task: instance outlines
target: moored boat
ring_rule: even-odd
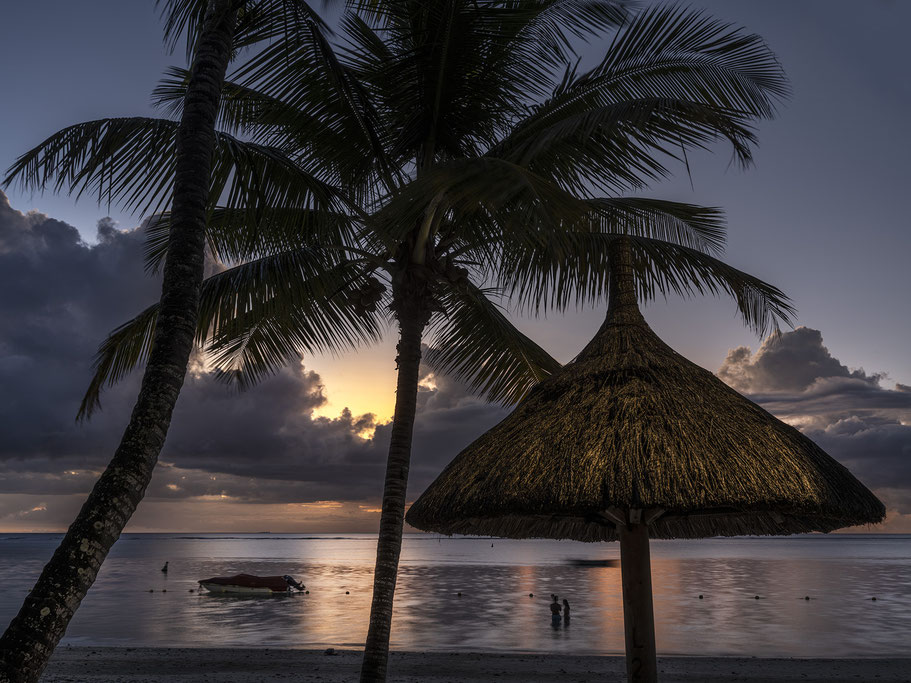
[[[262,594],[286,593],[294,590],[303,591],[305,586],[289,575],[264,577],[246,574],[239,574],[231,577],[215,577],[198,581],[200,586],[213,593]]]

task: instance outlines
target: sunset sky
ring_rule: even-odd
[[[866,2],[717,0],[692,4],[762,35],[780,58],[795,92],[776,120],[761,125],[755,168],[743,172],[730,164],[729,149],[690,156],[693,185],[682,167],[674,180],[652,187],[649,196],[723,207],[730,227],[726,261],[781,287],[797,305],[797,329],[765,344],[741,324],[730,300],[652,302],[643,311],[656,332],[673,347],[808,434],[880,495],[890,511],[885,531],[911,531],[911,320],[909,307],[911,238],[905,202],[909,182],[911,83],[906,72],[905,34],[911,22],[911,4],[883,0]],[[106,332],[157,299],[159,284],[142,273],[140,218],[85,198],[32,194],[13,185],[0,198],[0,531],[64,530],[118,443],[138,387],[136,376],[103,396],[103,412],[86,425],[73,422],[95,348]],[[394,394],[394,333],[383,344],[339,357],[311,357],[243,395],[226,390],[199,367],[190,375],[153,483],[128,530],[262,531],[369,531],[375,529]],[[0,168],[68,123],[111,116],[154,115],[148,96],[167,65],[183,65],[183,52],[167,55],[153,2],[35,0],[4,5],[0,59],[4,68],[0,114]],[[421,392],[409,499],[413,499],[460,449],[507,414],[504,408],[485,404],[448,379],[427,375]],[[520,327],[561,361],[569,361],[594,333],[604,313],[598,308],[545,319],[516,318]],[[585,60],[596,59],[604,43],[579,46]]]

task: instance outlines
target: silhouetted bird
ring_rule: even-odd
[[[167,560],[161,570],[163,573],[167,573],[168,571],[168,566],[169,562]]]

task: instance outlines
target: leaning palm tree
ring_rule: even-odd
[[[95,190],[101,198],[119,201],[137,210],[170,200],[169,250],[163,268],[162,292],[155,334],[149,340],[149,352],[139,396],[118,449],[21,608],[0,639],[0,682],[36,682],[109,552],[143,496],[167,433],[173,410],[182,386],[194,340],[205,251],[205,223],[213,202],[224,192],[235,193],[243,177],[243,164],[227,160],[242,146],[216,137],[215,126],[223,82],[233,52],[289,29],[319,25],[319,19],[301,0],[163,0],[167,37],[173,42],[186,33],[188,58],[191,64],[180,122],[137,119],[107,119],[73,126],[57,134],[24,156],[11,168],[6,183],[17,178],[30,185],[44,187],[56,176],[56,189]]]
[[[609,287],[608,247],[626,234],[630,241],[642,296],[725,291],[733,296],[744,319],[759,331],[788,315],[787,301],[778,290],[717,260],[724,233],[718,210],[624,195],[668,174],[667,162],[687,149],[727,138],[740,162],[748,164],[755,139],[750,122],[770,115],[787,88],[779,66],[760,38],[688,10],[660,8],[641,14],[617,32],[596,68],[577,73],[568,47],[570,37],[599,35],[626,17],[617,2],[547,1],[391,0],[344,15],[344,44],[322,46],[326,58],[314,67],[294,45],[280,39],[224,87],[222,118],[270,153],[294,160],[303,174],[315,163],[325,181],[345,188],[346,205],[330,215],[278,201],[255,209],[223,207],[208,222],[208,240],[213,254],[232,267],[204,283],[198,337],[223,377],[248,385],[307,352],[375,336],[390,320],[399,330],[396,400],[378,540],[374,590],[362,680],[384,680],[403,520],[422,342],[430,341],[430,365],[466,380],[480,395],[511,403],[557,365],[543,350],[515,329],[495,303],[497,293],[538,311],[603,300]],[[141,363],[159,310],[153,306],[113,333],[102,347],[84,408],[95,407],[100,389]],[[169,249],[166,215],[149,229],[149,263],[155,268]],[[158,92],[163,103],[180,105],[186,85],[186,75],[176,71]],[[316,121],[320,135],[301,136]]]

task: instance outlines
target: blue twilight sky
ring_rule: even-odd
[[[782,287],[798,308],[796,324],[821,333],[798,338],[852,370],[861,368],[884,389],[911,384],[909,302],[911,235],[905,201],[909,183],[911,82],[907,75],[906,34],[911,23],[911,3],[885,0],[850,1],[834,0],[697,0],[691,4],[762,35],[777,54],[791,80],[794,95],[775,120],[761,125],[755,167],[746,171],[729,166],[729,149],[691,156],[692,186],[684,171],[648,192],[652,196],[723,207],[729,219],[728,262]],[[183,51],[166,54],[160,21],[152,0],[29,0],[0,2],[0,167],[7,168],[17,156],[65,125],[94,118],[153,114],[149,94],[167,65],[184,65]],[[745,345],[756,351],[762,341],[739,323],[730,301],[709,299],[650,304],[644,313],[660,336],[684,355],[714,372],[725,364],[729,351]],[[356,415],[373,411],[381,422],[391,416],[394,382],[394,339],[354,356],[304,359],[307,370],[318,374],[326,400],[312,402],[313,419],[336,420],[345,405]],[[6,189],[12,224],[35,226],[22,213],[34,210],[75,228],[97,257],[119,239],[101,219],[109,215],[120,229],[133,229],[140,220],[85,198],[24,193],[14,185]],[[603,315],[597,309],[544,320],[520,320],[520,325],[561,361],[568,361],[594,333]],[[138,266],[127,275],[131,292],[154,292]],[[584,46],[584,57],[594,60],[604,45]],[[739,389],[761,391],[773,385],[744,384]],[[893,417],[900,428],[911,424],[910,416]],[[135,304],[124,294],[122,317]],[[97,341],[107,328],[100,327],[88,336]],[[0,324],[0,362],[4,346]]]

